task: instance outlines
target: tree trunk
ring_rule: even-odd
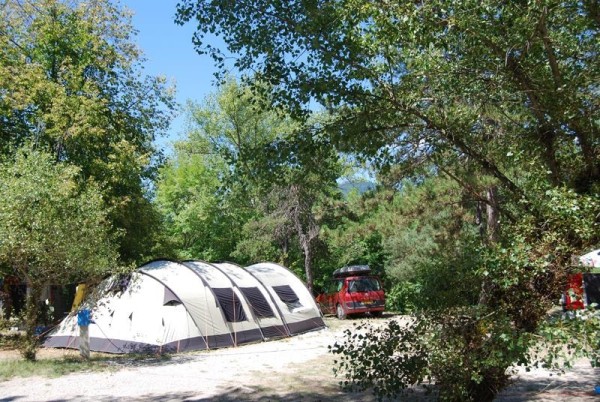
[[[499,206],[497,198],[497,186],[490,186],[486,191],[486,196],[487,202],[486,206],[487,220],[487,239],[489,244],[493,244],[497,243],[499,239],[500,221],[499,210]]]
[[[307,288],[312,295],[313,291],[314,282],[312,268],[312,253],[310,241],[303,241],[304,259],[304,263],[306,278]]]
[[[312,268],[312,244],[319,234],[319,227],[311,210],[313,203],[307,201],[308,197],[302,198],[303,195],[299,187],[293,184],[288,190],[288,197],[291,201],[292,206],[288,215],[294,226],[302,249],[304,254],[304,263],[307,287],[312,294],[314,282]]]
[[[27,360],[32,361],[36,360],[36,351],[38,346],[38,342],[36,334],[37,318],[38,320],[40,298],[42,287],[41,285],[34,283],[27,283],[28,289],[26,302],[25,319],[25,338],[20,347],[22,356]]]
[[[482,240],[486,238],[486,230],[485,221],[483,216],[484,214],[483,209],[484,211],[484,204],[481,200],[476,203],[476,213],[475,222],[479,230],[479,234]]]
[[[487,188],[485,192],[486,201],[486,220],[485,229],[486,239],[489,245],[492,245],[498,242],[499,238],[500,225],[499,206],[497,198],[497,187],[492,186]],[[484,306],[488,306],[491,301],[491,295],[493,286],[488,277],[483,279],[481,287],[478,304]]]

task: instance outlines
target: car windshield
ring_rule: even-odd
[[[375,278],[369,277],[351,280],[350,280],[348,284],[348,288],[350,292],[360,292],[377,291],[381,289],[379,281]]]

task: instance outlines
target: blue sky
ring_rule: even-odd
[[[136,40],[137,44],[144,52],[146,58],[145,69],[146,74],[154,76],[163,75],[176,82],[177,92],[176,100],[183,106],[189,98],[200,102],[207,95],[215,90],[213,74],[215,70],[212,59],[206,55],[200,55],[195,52],[191,40],[195,28],[193,23],[181,26],[174,23],[174,18],[177,0],[121,0],[120,4],[133,12],[132,22],[138,33]],[[181,115],[174,120],[167,138],[162,138],[157,141],[158,145],[163,148],[168,148],[170,142],[178,138],[184,130],[185,117]]]

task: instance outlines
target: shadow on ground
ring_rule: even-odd
[[[512,384],[499,395],[495,401],[500,402],[544,401],[596,401],[600,401],[600,395],[596,394],[594,386],[600,384],[600,369],[592,369],[588,367],[576,367],[562,375],[551,375],[545,374],[531,375],[527,373],[514,380]]]
[[[208,397],[202,397],[193,392],[186,392],[144,395],[137,397],[111,397],[107,396],[101,397],[87,397],[83,394],[67,398],[49,399],[48,402],[79,402],[96,401],[100,402],[125,401],[133,402],[150,401],[162,402],[167,401],[212,402],[218,401],[223,402],[268,402],[272,401],[285,402],[294,402],[301,401],[306,402],[317,401],[340,402],[344,401],[373,402],[377,400],[370,392],[352,393],[344,392],[337,389],[319,389],[314,392],[299,392],[283,393],[273,392],[251,387],[240,386],[228,389],[219,394]],[[421,393],[411,392],[392,400],[396,401],[423,402],[433,400]],[[11,397],[0,398],[0,402],[19,402],[28,400],[26,396],[9,396]]]

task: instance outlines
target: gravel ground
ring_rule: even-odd
[[[348,394],[341,391],[337,385],[338,380],[332,375],[333,356],[328,353],[328,346],[341,337],[343,330],[360,320],[350,320],[342,322],[327,318],[330,328],[282,340],[246,345],[241,347],[175,355],[170,359],[131,361],[114,363],[114,369],[98,372],[76,373],[57,378],[44,378],[40,377],[16,378],[0,383],[0,401],[113,401],[117,400],[138,401],[241,401],[375,401],[371,393]],[[594,394],[594,386],[600,383],[600,370],[590,368],[589,363],[581,360],[571,372],[558,377],[541,370],[520,373],[514,377],[514,383],[498,397],[498,401],[510,402],[523,401],[600,401],[600,396]],[[424,399],[422,395],[414,394],[398,399],[403,401]],[[74,352],[42,351],[42,355]],[[11,358],[6,353],[3,358]]]
[[[526,373],[522,368],[513,378],[513,383],[498,396],[497,401],[502,402],[541,401],[575,401],[579,402],[588,401],[600,402],[600,394],[596,394],[595,390],[595,386],[600,384],[600,369],[591,367],[589,360],[585,359],[578,360],[573,368],[564,374],[559,375],[553,374],[546,370],[542,369],[536,369]]]
[[[129,366],[115,362],[115,369],[101,372],[78,373],[56,378],[29,377],[11,379],[0,384],[0,401],[112,401],[117,400],[140,401],[177,401],[181,400],[198,401],[218,400],[227,401],[250,400],[312,401],[323,400],[352,400],[371,401],[375,399],[368,393],[347,395],[340,391],[331,371],[333,357],[328,352],[328,346],[341,336],[343,329],[359,320],[348,320],[342,325],[332,322],[337,329],[330,328],[280,340],[246,345],[239,347],[175,355],[169,360],[158,359],[153,363],[146,360],[131,361]],[[55,357],[57,352],[41,350],[40,357],[51,355]],[[59,352],[71,355],[75,352]]]

